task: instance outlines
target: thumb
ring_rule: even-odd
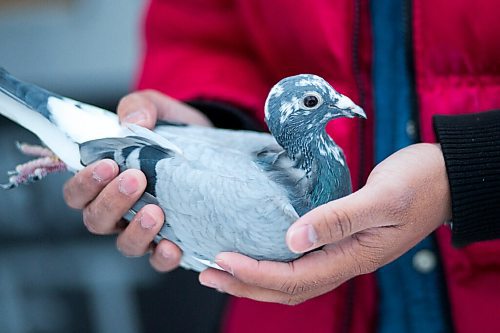
[[[312,210],[297,220],[289,229],[286,236],[286,242],[291,251],[298,253],[302,253],[327,244],[335,242],[352,235],[362,230],[369,228],[373,226],[372,216],[376,198],[371,195],[369,190],[365,187],[358,191],[345,197],[330,202],[320,206]]]

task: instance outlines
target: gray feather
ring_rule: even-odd
[[[33,84],[23,82],[18,80],[7,72],[5,69],[0,67],[0,91],[16,99],[20,103],[24,104],[31,109],[35,110],[49,120],[52,115],[47,106],[49,97],[63,98],[60,96],[52,93]]]

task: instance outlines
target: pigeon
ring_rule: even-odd
[[[311,74],[304,74],[287,77],[275,84],[270,91],[264,106],[265,119],[271,134],[250,131],[220,129],[165,122],[159,122],[153,131],[134,125],[120,124],[117,114],[55,94],[35,85],[20,81],[0,67],[0,113],[38,136],[44,146],[18,144],[20,151],[37,159],[16,167],[4,188],[11,188],[38,180],[55,171],[67,170],[77,172],[87,165],[105,158],[116,160],[122,171],[129,168],[140,169],[147,177],[147,187],[145,193],[124,218],[130,221],[142,206],[151,203],[159,205],[165,213],[166,220],[155,240],[168,239],[180,247],[183,252],[180,266],[200,272],[209,267],[219,268],[215,262],[215,256],[222,251],[238,252],[258,260],[268,260],[286,262],[297,259],[300,255],[292,252],[286,245],[285,236],[290,225],[313,208],[349,194],[352,190],[349,170],[342,150],[326,132],[325,127],[330,120],[343,117],[351,118],[355,117],[366,118],[364,111],[347,97],[338,92],[321,77]]]

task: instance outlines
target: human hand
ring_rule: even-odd
[[[70,207],[83,210],[83,223],[92,234],[106,234],[119,233],[117,240],[117,247],[125,256],[140,256],[151,250],[150,262],[154,268],[160,271],[168,271],[177,267],[180,261],[181,251],[173,242],[163,240],[153,247],[152,241],[163,225],[164,219],[163,211],[157,205],[147,205],[141,209],[129,224],[124,223],[122,218],[141,196],[146,187],[146,178],[140,170],[129,169],[119,174],[118,164],[111,160],[102,160],[88,166],[79,172],[64,185],[64,197],[66,202]],[[156,91],[147,90],[129,94],[120,101],[117,111],[121,123],[132,123],[152,129],[158,119],[194,124],[205,126],[211,126],[210,121],[197,110]]]
[[[202,284],[233,295],[261,301],[289,304],[297,304],[331,290],[355,276],[372,272],[399,257],[451,217],[451,202],[448,181],[443,157],[439,146],[431,144],[416,144],[396,152],[377,166],[370,175],[365,186],[353,194],[318,207],[302,217],[289,228],[286,238],[287,244],[292,251],[299,253],[315,250],[294,261],[287,263],[255,260],[240,254],[226,252],[218,255],[215,262],[227,272],[210,269],[201,273],[199,279]]]

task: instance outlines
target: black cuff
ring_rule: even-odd
[[[214,125],[216,127],[230,129],[238,129],[260,131],[265,131],[265,128],[256,120],[247,113],[237,108],[225,103],[207,100],[192,100],[190,101],[186,101],[186,103],[197,109],[207,116]]]
[[[500,110],[488,112],[456,116],[434,116],[433,121],[436,134],[441,146],[445,160],[451,193],[453,221],[452,234],[452,241],[455,246],[462,246],[479,241],[496,239],[500,238]]]

